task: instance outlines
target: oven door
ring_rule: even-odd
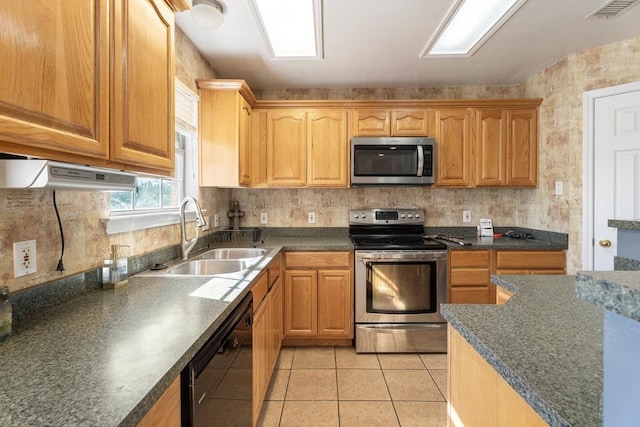
[[[418,323],[445,322],[440,313],[440,304],[447,302],[446,289],[447,251],[418,251],[405,250],[401,251],[355,251],[355,323]]]

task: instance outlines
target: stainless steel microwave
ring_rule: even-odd
[[[430,185],[434,183],[435,171],[435,139],[428,137],[353,137],[351,141],[351,186],[368,185]]]

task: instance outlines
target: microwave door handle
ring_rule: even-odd
[[[420,176],[419,177],[423,175],[424,167],[424,155],[423,146],[419,145],[417,147],[418,162],[417,171],[417,176]]]

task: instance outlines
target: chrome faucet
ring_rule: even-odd
[[[239,202],[237,201],[232,201],[232,210],[227,212],[228,219],[229,218],[231,218],[231,223],[233,231],[234,230],[239,230],[239,225],[241,216],[242,217],[244,217],[245,213],[244,211],[240,211],[239,206]]]
[[[204,217],[200,206],[196,198],[188,196],[183,199],[180,210],[181,245],[181,255],[183,260],[187,259],[190,252],[196,244],[199,238],[199,233],[200,227],[206,226],[206,221]],[[188,240],[186,234],[186,220],[185,216],[186,207],[191,201],[195,206],[196,219],[195,238]]]

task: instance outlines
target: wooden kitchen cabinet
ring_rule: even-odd
[[[500,286],[496,286],[496,304],[500,305],[506,303],[513,295],[513,293]]]
[[[285,254],[285,279],[284,284],[285,298],[284,337],[320,340],[327,339],[349,340],[353,338],[353,253],[341,252],[289,252]]]
[[[508,110],[507,175],[507,185],[520,186],[537,186],[537,154],[538,150],[537,131],[537,109]]]
[[[535,411],[482,357],[452,326],[448,324],[448,371],[447,403],[450,413],[456,413],[461,425],[474,426],[519,426],[540,427],[548,425]]]
[[[491,250],[449,250],[449,303],[477,303],[487,304],[493,302],[490,277],[491,271]]]
[[[255,99],[244,81],[236,80],[198,80],[198,86],[200,90],[200,142],[199,157],[200,186],[231,187],[248,186],[252,185],[253,172],[252,119],[252,105]]]
[[[408,109],[388,110],[362,109],[362,110],[352,110],[352,136],[433,136],[434,132],[434,124],[433,111],[429,109]]]
[[[0,27],[0,41],[5,59],[0,65],[0,150],[9,153],[168,175],[174,170],[174,19],[172,6],[163,0],[141,0],[91,1],[79,0],[51,1],[37,0],[33,2],[14,2],[3,6],[3,20],[14,25]]]
[[[299,110],[289,110],[287,111],[267,111],[266,116],[267,131],[266,136],[267,160],[266,164],[267,180],[267,185],[273,187],[297,187],[306,186],[306,163],[307,159],[306,128],[306,112]]]
[[[180,376],[178,376],[158,399],[152,407],[138,423],[136,427],[155,427],[159,426],[170,427],[180,427],[181,423],[180,385]]]
[[[349,142],[347,134],[348,128],[347,114],[346,110],[319,110],[307,112],[307,157],[306,161],[307,177],[307,187],[347,187],[349,182],[349,155]]]
[[[527,251],[497,250],[495,260],[495,274],[516,274],[520,275],[525,274],[555,274],[562,275],[566,274],[566,255],[564,250]]]
[[[435,111],[436,130],[435,134],[436,142],[436,185],[443,187],[466,187],[471,185],[471,119],[471,108],[442,108]]]
[[[268,272],[262,274],[253,287],[254,305],[252,335],[253,403],[253,426],[256,424],[281,347],[282,335],[283,298],[281,272],[281,256],[279,253],[268,268]]]

